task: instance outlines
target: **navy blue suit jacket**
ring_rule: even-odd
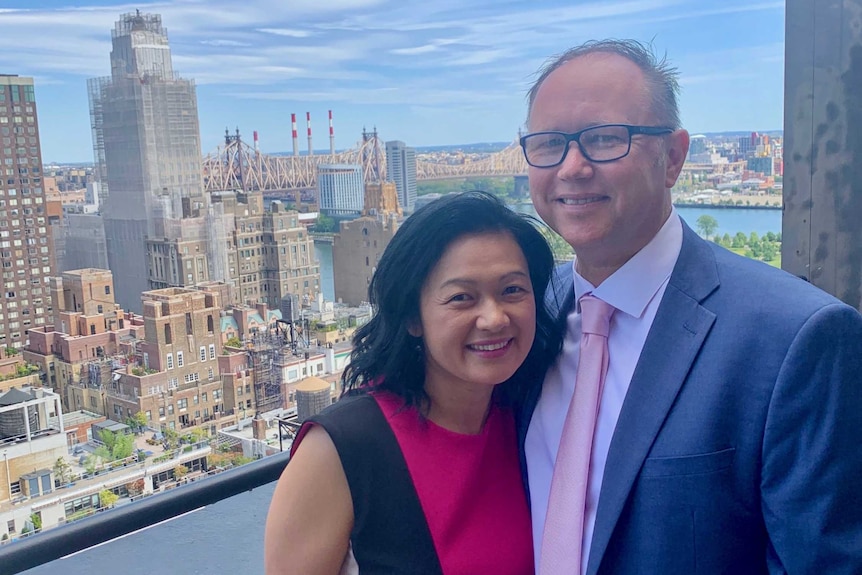
[[[862,574],[862,317],[857,311],[795,276],[736,255],[699,237],[684,224],[682,249],[631,381],[611,443],[601,489],[587,575],[653,573],[665,575],[799,573]],[[572,266],[558,267],[552,297],[562,320],[573,305]],[[519,439],[523,461],[524,438],[541,389],[538,384],[519,414]]]

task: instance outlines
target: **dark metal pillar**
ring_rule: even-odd
[[[807,278],[814,284],[858,309],[862,309],[862,0],[786,0],[785,72],[785,100],[784,197],[782,265],[785,270]]]

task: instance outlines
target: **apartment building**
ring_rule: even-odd
[[[0,74],[0,262],[2,266],[3,288],[0,300],[0,346],[8,346],[20,349],[25,347],[28,329],[45,325],[50,319],[52,312],[50,301],[46,293],[46,279],[53,275],[51,247],[49,240],[37,111],[33,78]]]
[[[215,430],[215,422],[225,411],[217,358],[221,351],[221,338],[219,320],[221,308],[217,292],[179,288],[167,288],[142,293],[143,309],[144,339],[136,344],[135,359],[120,370],[113,372],[106,396],[108,416],[120,422],[140,411],[144,413],[153,428],[180,430],[196,426],[208,426]]]
[[[49,325],[28,330],[29,343],[21,354],[26,361],[39,366],[45,375],[44,384],[58,392],[65,411],[86,409],[105,415],[104,389],[97,383],[110,380],[110,370],[121,365],[120,359],[133,354],[135,338],[143,337],[143,323],[141,318],[123,310],[114,300],[113,275],[107,270],[89,268],[65,272],[59,277],[50,278],[49,285],[54,314]]]

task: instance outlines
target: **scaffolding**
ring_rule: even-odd
[[[284,390],[282,373],[283,355],[287,350],[283,337],[279,334],[268,330],[255,333],[248,345],[249,366],[254,376],[254,392],[256,409],[258,413],[263,413],[284,408]]]

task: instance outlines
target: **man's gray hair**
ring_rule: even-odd
[[[645,76],[648,93],[653,111],[661,125],[676,129],[681,127],[678,104],[679,85],[677,69],[669,64],[665,56],[659,59],[654,52],[652,46],[633,40],[620,40],[609,39],[590,41],[572,48],[548,61],[539,72],[539,76],[530,89],[528,95],[528,124],[534,101],[538,91],[542,84],[550,74],[568,62],[582,56],[599,53],[620,55],[639,67]]]

